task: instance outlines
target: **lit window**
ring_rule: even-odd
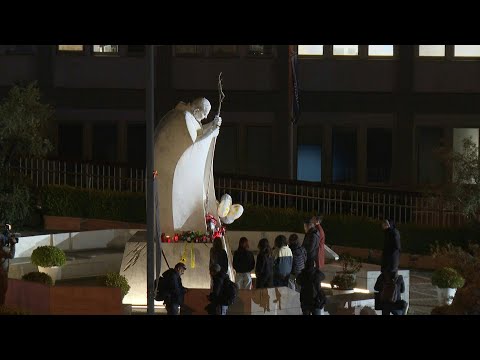
[[[268,55],[272,55],[272,45],[249,45],[249,47],[248,51],[249,55],[255,55],[259,56]]]
[[[394,50],[393,45],[368,45],[368,55],[371,56],[393,56],[394,54]]]
[[[315,55],[319,56],[323,55],[323,45],[298,45],[298,54],[301,55]]]
[[[58,45],[58,51],[75,52],[82,52],[84,49],[84,45]]]
[[[445,56],[445,45],[419,45],[419,56],[436,57],[441,57]]]
[[[459,57],[480,57],[480,45],[455,45],[454,48],[454,56]]]
[[[201,54],[202,48],[198,45],[175,45],[175,55],[178,56],[192,56],[199,55]]]
[[[228,55],[226,56],[236,55],[237,51],[237,46],[235,45],[213,45],[213,55],[219,56],[223,56]]]
[[[333,45],[333,55],[350,56],[354,56],[358,55],[358,45]]]
[[[93,45],[93,50],[94,54],[111,55],[117,55],[119,51],[119,45]]]

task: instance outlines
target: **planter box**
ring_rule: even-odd
[[[89,219],[74,217],[53,216],[45,215],[43,216],[44,222],[44,230],[69,231],[90,231],[95,230],[118,229],[146,229],[146,224],[132,223],[111,220],[93,219]]]
[[[44,230],[60,230],[77,231],[81,231],[81,226],[82,218],[74,217],[63,217],[43,215],[44,223]]]

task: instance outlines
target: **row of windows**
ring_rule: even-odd
[[[336,56],[360,56],[362,51],[366,51],[366,55],[374,57],[377,56],[392,57],[395,53],[395,49],[394,45],[298,45],[298,54],[306,56],[322,56],[330,54]],[[418,45],[418,56],[424,57],[480,57],[480,45]]]
[[[173,47],[175,56],[206,56],[210,55],[217,56],[237,56],[242,52],[243,48],[242,46],[234,45],[177,45]],[[273,55],[273,45],[248,45],[246,51],[248,55],[259,56],[269,56]],[[91,48],[94,55],[119,55],[119,45],[93,45]],[[86,51],[87,45],[58,45],[57,51],[67,53],[83,53]],[[145,45],[128,45],[128,53],[136,53],[143,54],[145,50]]]

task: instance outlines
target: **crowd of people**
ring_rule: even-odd
[[[283,235],[277,235],[272,249],[267,238],[260,239],[258,243],[258,253],[256,259],[249,245],[249,240],[245,237],[240,238],[238,248],[233,255],[233,267],[235,271],[235,283],[238,289],[253,289],[252,272],[256,273],[255,289],[286,286],[300,293],[301,310],[304,315],[320,315],[326,303],[326,297],[320,283],[325,279],[325,274],[321,271],[325,263],[325,233],[322,227],[322,216],[315,216],[304,221],[305,236],[301,244],[297,234],[291,234],[288,239]],[[382,311],[382,315],[405,315],[409,304],[402,299],[401,295],[405,290],[405,284],[402,276],[398,274],[401,247],[400,234],[393,220],[385,220],[382,224],[385,236],[382,257],[381,273],[375,284],[375,308]],[[209,304],[206,309],[210,315],[227,315],[230,302],[224,288],[230,281],[228,273],[228,257],[220,238],[216,238],[210,251],[209,267],[211,279],[211,291],[208,296]],[[165,302],[167,314],[178,315],[186,289],[182,286],[181,277],[186,269],[184,263],[178,263],[174,269],[167,270],[163,275],[169,290]]]

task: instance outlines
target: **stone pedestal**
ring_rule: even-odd
[[[277,288],[247,290],[239,290],[239,296],[234,304],[229,307],[228,315],[302,315],[300,304],[300,293],[286,287],[279,287]],[[187,293],[181,310],[181,314],[190,315],[207,315],[205,308],[209,302],[207,297],[210,292],[210,289],[190,289]]]
[[[186,263],[187,269],[182,277],[182,283],[185,288],[209,289],[210,285],[209,262],[211,243],[162,243],[162,248],[170,268],[180,261],[186,248]],[[138,231],[126,244],[120,270],[120,274],[126,277],[131,288],[125,297],[123,303],[135,305],[147,305],[147,283],[146,231]],[[161,274],[169,269],[162,255],[161,268]],[[195,267],[192,268],[191,254],[192,246],[195,260]]]

